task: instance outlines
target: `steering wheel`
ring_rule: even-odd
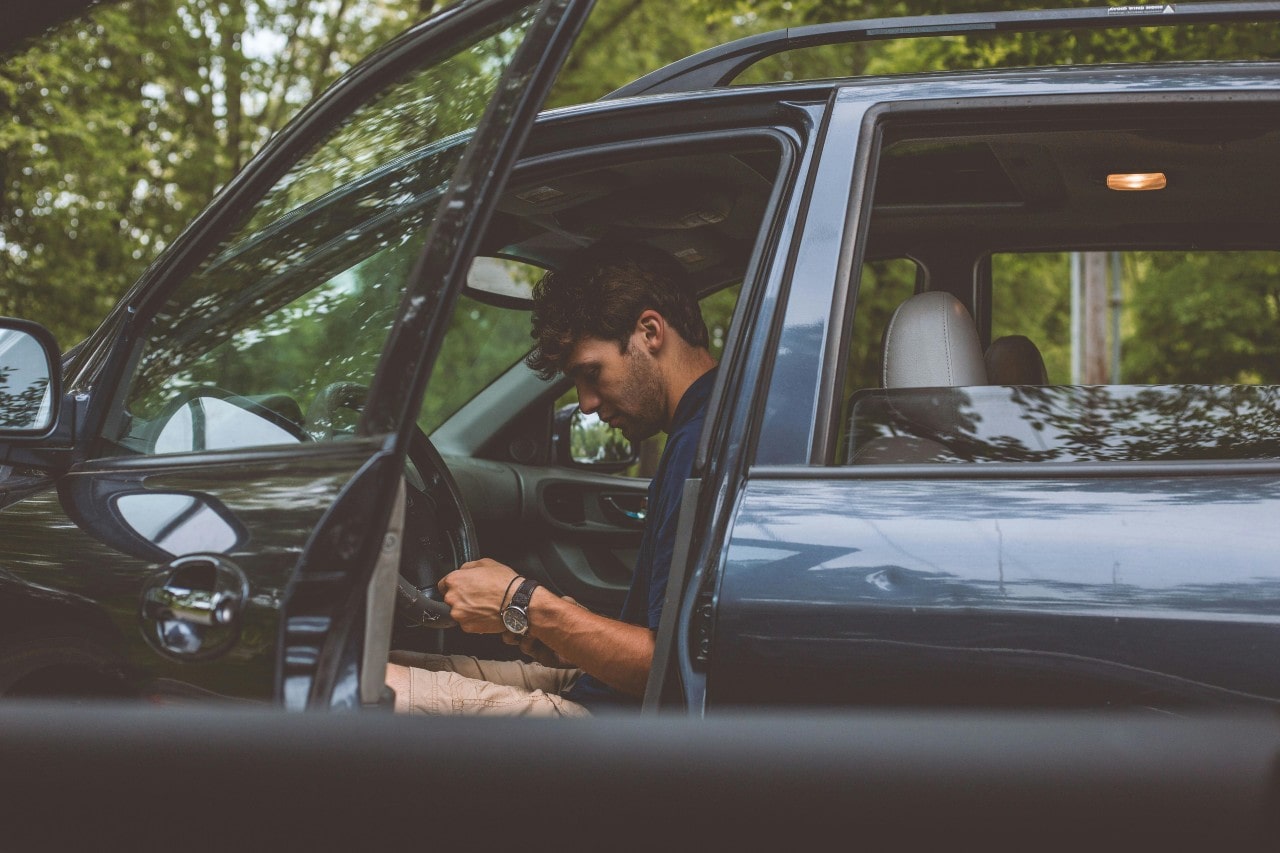
[[[456,483],[442,458],[422,430],[415,428],[409,443],[405,475],[406,491],[405,513],[396,602],[398,615],[407,626],[443,629],[456,626],[449,609],[436,587],[439,578],[479,556],[474,523]],[[306,416],[307,431],[314,440],[331,440],[349,424],[352,430],[367,395],[366,386],[348,382],[335,382],[323,389],[310,406]]]
[[[408,625],[443,629],[457,625],[436,587],[439,579],[462,564],[477,558],[478,549],[473,520],[457,485],[442,458],[423,432],[415,428],[409,442],[404,529],[397,593],[397,610]]]

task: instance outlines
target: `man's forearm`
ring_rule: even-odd
[[[654,632],[649,629],[601,616],[557,596],[540,586],[531,597],[529,613],[529,633],[568,660],[615,689],[637,697],[643,696],[652,662],[655,644]]]

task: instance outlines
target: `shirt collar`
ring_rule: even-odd
[[[713,367],[692,383],[686,391],[677,406],[671,426],[668,432],[670,434],[693,419],[696,415],[705,411],[706,404],[714,384],[717,368]]]

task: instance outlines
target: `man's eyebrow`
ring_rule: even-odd
[[[574,378],[597,366],[598,362],[592,358],[587,358],[569,365],[564,368],[564,375],[570,378]]]

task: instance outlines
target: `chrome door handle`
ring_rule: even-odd
[[[186,659],[204,659],[220,653],[231,647],[239,636],[240,617],[248,598],[248,582],[241,570],[227,559],[218,554],[194,554],[176,560],[164,567],[144,589],[141,610],[144,633],[151,645],[166,655]]]

